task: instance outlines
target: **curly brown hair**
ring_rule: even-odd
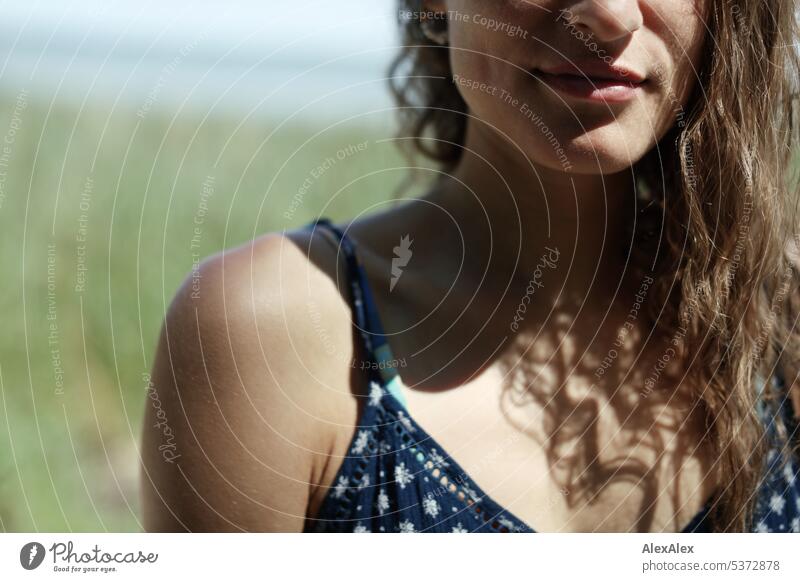
[[[651,323],[680,333],[687,376],[707,417],[707,437],[717,460],[713,469],[722,487],[715,496],[712,513],[717,531],[745,531],[751,528],[755,497],[765,462],[765,429],[757,414],[756,378],[769,379],[776,373],[790,390],[797,391],[800,349],[800,252],[797,173],[792,170],[797,134],[795,109],[800,67],[794,44],[797,37],[794,4],[783,0],[710,0],[705,50],[694,92],[676,117],[674,126],[634,168],[647,211],[637,225],[638,247],[655,271],[654,301],[649,302]],[[433,44],[423,33],[419,18],[400,18],[403,48],[391,66],[390,80],[400,119],[400,135],[413,145],[412,150],[439,164],[444,171],[455,168],[461,156],[469,110],[452,79],[448,48]],[[420,13],[424,8],[422,0],[399,0],[399,14]],[[767,396],[786,399],[785,392]]]

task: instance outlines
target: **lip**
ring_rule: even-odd
[[[638,93],[642,91],[647,79],[644,75],[631,68],[621,65],[606,65],[602,63],[593,62],[584,64],[571,64],[538,68],[531,71],[534,76],[561,93],[583,100],[607,103],[620,103],[629,101],[637,97]]]

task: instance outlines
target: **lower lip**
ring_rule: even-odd
[[[544,73],[540,71],[534,71],[534,76],[561,93],[583,100],[610,103],[620,103],[629,101],[635,98],[642,89],[643,82],[638,83],[625,81],[602,79],[594,79],[570,75],[557,75]]]

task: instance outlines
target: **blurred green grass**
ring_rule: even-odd
[[[339,221],[391,201],[404,177],[405,163],[380,123],[302,124],[213,114],[183,113],[175,117],[157,115],[155,109],[141,119],[133,106],[115,107],[109,102],[93,102],[82,108],[41,98],[30,90],[18,118],[6,172],[0,219],[4,242],[1,251],[5,289],[1,297],[4,329],[0,342],[0,531],[137,531],[140,527],[138,491],[138,444],[146,384],[163,315],[176,288],[193,266],[193,251],[204,257],[263,233],[301,225],[321,213]],[[10,127],[19,94],[7,91],[0,100],[0,140]],[[367,140],[367,149],[355,155],[335,158],[338,151]],[[316,178],[310,172],[330,157],[337,159],[333,167]],[[201,220],[199,246],[191,249],[196,217]],[[311,183],[299,202],[292,201],[308,177]],[[213,176],[213,195],[203,194],[203,183]]]

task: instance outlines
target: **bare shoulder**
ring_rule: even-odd
[[[350,390],[350,376],[353,347],[349,307],[336,283],[341,280],[335,248],[320,236],[301,230],[266,235],[244,245],[207,259],[187,276],[165,316],[148,394],[142,443],[144,527],[149,530],[234,531],[302,531],[308,507],[323,476],[332,444],[354,412]]]

